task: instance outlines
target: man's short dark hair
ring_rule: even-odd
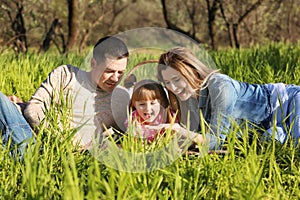
[[[125,43],[120,39],[116,37],[112,36],[107,36],[98,40],[98,41],[94,46],[93,53],[93,57],[96,59],[97,63],[103,62],[104,61],[108,58],[119,59],[126,57],[130,56],[129,55],[128,49]]]

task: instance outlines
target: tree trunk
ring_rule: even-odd
[[[16,16],[12,23],[11,27],[15,33],[15,39],[13,43],[14,45],[14,50],[17,54],[23,52],[21,53],[26,53],[28,49],[25,24],[23,17],[23,6],[20,2],[20,4],[16,3],[18,7],[18,11]]]
[[[231,47],[233,47],[232,37],[231,34],[232,36],[231,31],[231,26],[226,16],[223,6],[222,1],[219,1],[219,4],[222,16],[226,25],[227,29],[227,33],[229,42]]]
[[[238,24],[233,24],[232,28],[232,32],[234,41],[235,47],[239,49],[240,47],[240,46],[237,33],[238,29]]]
[[[169,29],[177,31],[187,36],[188,36],[196,41],[196,42],[201,43],[203,43],[199,40],[201,39],[196,38],[195,35],[194,35],[189,32],[184,30],[176,25],[175,23],[171,22],[171,21],[168,16],[168,10],[166,6],[166,2],[165,0],[161,0],[161,1],[163,12],[164,19],[167,25],[167,29]]]
[[[46,35],[45,40],[44,38],[43,43],[41,47],[40,51],[47,52],[50,47],[50,43],[53,42],[55,42],[54,43],[58,49],[58,50],[61,54],[65,53],[65,49],[66,47],[64,39],[64,36],[61,30],[62,26],[61,19],[60,21],[57,17],[56,19],[54,19],[50,28]],[[61,40],[62,46],[62,50],[60,50],[59,45],[59,44],[57,41],[57,36],[59,36],[62,41]]]
[[[216,15],[216,13],[218,9],[218,0],[214,0],[211,6],[210,1],[211,0],[206,0],[208,13],[208,21],[209,37],[210,35],[212,49],[214,50],[218,49],[216,47],[214,35],[215,34],[214,31],[214,23]]]
[[[237,20],[230,20],[230,22],[226,16],[223,6],[223,4],[222,0],[218,0],[219,3],[222,16],[227,27],[228,35],[231,47],[240,48],[240,45],[238,37],[238,28],[239,26],[249,14],[255,10],[261,5],[263,0],[258,0],[244,11],[238,18]]]
[[[72,50],[76,47],[78,43],[79,29],[79,25],[78,18],[79,20],[78,9],[78,2],[75,0],[67,0],[68,4],[68,12],[69,10],[68,19],[68,40],[66,49],[68,50]]]

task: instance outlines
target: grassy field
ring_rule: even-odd
[[[91,155],[88,151],[80,152],[72,147],[69,136],[73,130],[68,127],[68,121],[63,121],[63,128],[57,126],[58,122],[54,121],[49,127],[41,126],[35,144],[30,146],[22,161],[16,161],[9,153],[9,149],[4,147],[0,152],[0,199],[142,199],[261,199],[300,199],[300,168],[299,164],[300,158],[299,150],[293,148],[290,143],[280,145],[273,140],[267,143],[261,142],[257,131],[246,126],[244,127],[234,126],[228,139],[228,155],[209,154],[202,156],[184,154],[169,165],[153,171],[132,173],[118,170],[107,166]],[[285,82],[300,85],[300,45],[280,44],[271,44],[269,45],[250,49],[234,50],[224,50],[210,53],[220,71],[238,80],[254,83]],[[10,53],[0,56],[0,89],[5,95],[14,94],[27,101],[50,71],[61,64],[72,64],[79,67],[85,58],[71,53],[66,57],[53,54],[46,54],[38,55],[34,53],[17,57]],[[129,67],[145,59],[152,59],[152,57],[136,56],[130,59]],[[132,138],[125,136],[123,148],[133,149]],[[236,132],[243,132],[243,137],[239,140],[235,139]],[[158,147],[153,145],[143,151],[155,151]],[[248,135],[253,135],[253,141],[248,143]],[[54,115],[53,120],[59,120]]]

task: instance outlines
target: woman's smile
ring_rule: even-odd
[[[193,95],[193,90],[191,86],[185,78],[176,70],[170,67],[167,67],[166,69],[162,71],[162,74],[163,80],[167,88],[168,89],[174,93],[175,95],[179,97],[181,101],[185,101]]]

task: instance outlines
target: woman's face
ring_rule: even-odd
[[[153,122],[159,114],[160,112],[161,106],[158,100],[156,99],[154,100],[148,100],[136,101],[134,104],[134,108],[135,106],[136,110],[141,118],[145,121],[149,122]]]
[[[163,81],[165,84],[166,88],[175,94],[181,101],[185,101],[193,95],[193,90],[191,86],[183,76],[180,72],[170,67],[168,67],[164,70],[162,70],[162,75]]]

